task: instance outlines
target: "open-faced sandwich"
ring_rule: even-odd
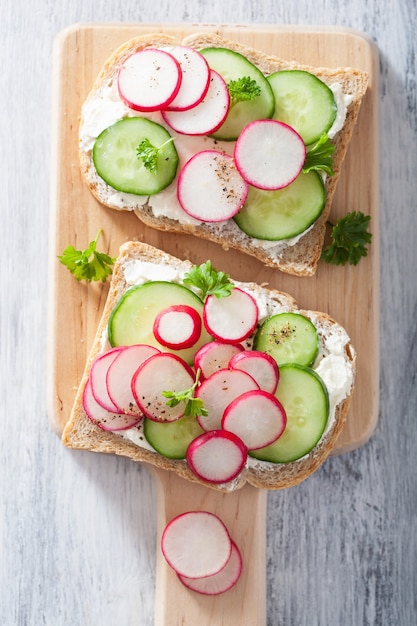
[[[141,242],[129,242],[121,247],[114,269],[106,304],[62,440],[67,447],[121,455],[175,472],[187,479],[224,491],[236,490],[247,483],[266,489],[280,489],[299,483],[316,470],[331,452],[346,419],[354,387],[355,351],[344,328],[324,313],[301,310],[290,295],[255,284],[238,282],[214,268],[209,260],[198,267]]]
[[[82,173],[91,191],[100,202],[114,209],[132,211],[147,225],[161,230],[188,233],[252,255],[266,265],[294,275],[311,275],[315,273],[323,246],[326,222],[341,168],[367,86],[367,74],[354,68],[315,68],[280,59],[212,33],[190,35],[181,42],[162,33],[133,38],[116,50],[103,66],[82,108],[79,138],[79,152]]]

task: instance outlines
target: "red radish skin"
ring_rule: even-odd
[[[163,119],[172,129],[181,134],[196,136],[209,135],[215,132],[223,123],[228,113],[230,105],[230,98],[227,86],[222,77],[215,70],[210,70],[210,76],[208,89],[204,98],[195,106],[185,111],[172,111],[166,110],[162,112]]]
[[[84,410],[88,418],[97,426],[102,430],[109,431],[121,431],[131,428],[140,422],[143,417],[142,415],[128,415],[120,413],[109,412],[96,401],[93,395],[89,378],[83,392],[83,397],[82,401]]]
[[[284,431],[287,422],[285,410],[275,395],[261,390],[246,392],[237,398],[225,409],[222,421],[222,427],[226,430],[232,432],[240,438],[249,450],[255,450],[271,444],[279,438]]]
[[[160,352],[156,347],[142,344],[128,346],[123,346],[119,353],[110,366],[107,373],[106,382],[109,395],[112,401],[118,408],[118,412],[134,415],[142,413],[138,407],[131,389],[131,381],[134,374],[138,367],[148,358]]]
[[[187,451],[186,458],[188,465],[194,474],[202,480],[215,484],[220,484],[227,483],[235,479],[241,473],[245,466],[247,459],[247,448],[243,441],[234,433],[221,429],[219,430],[212,430],[196,437],[189,445]]]
[[[107,373],[109,367],[121,350],[120,346],[111,349],[100,355],[93,361],[90,372],[91,389],[95,400],[104,408],[108,411],[117,413],[119,409],[112,401],[108,393],[106,381]]]
[[[198,579],[217,574],[227,565],[232,553],[232,541],[226,527],[219,517],[208,511],[188,511],[173,518],[166,526],[161,537],[161,550],[168,564],[177,574],[189,578]]]
[[[142,412],[150,419],[160,422],[169,422],[177,420],[184,415],[185,406],[183,402],[174,407],[167,406],[167,398],[163,395],[163,391],[177,392],[187,390],[193,385],[195,380],[194,373],[190,366],[177,355],[169,353],[159,353],[146,360],[136,371],[132,380],[132,392],[136,402]]]
[[[199,369],[201,373],[200,378],[201,382],[216,371],[227,368],[232,357],[244,351],[243,347],[240,343],[234,344],[217,341],[213,341],[206,344],[199,349],[195,355],[194,362],[194,366],[196,370]]]
[[[209,415],[202,415],[197,417],[199,424],[205,431],[209,431],[221,428],[221,422],[225,408],[236,398],[246,391],[251,391],[258,390],[259,387],[253,378],[245,372],[237,370],[223,369],[213,373],[213,374],[202,382],[195,392],[195,396],[203,400],[204,406]]]
[[[155,319],[153,326],[154,336],[161,345],[174,350],[184,349],[192,347],[200,338],[202,327],[202,320],[197,310],[187,305],[173,305],[159,313]]]
[[[182,75],[180,64],[173,56],[162,50],[148,48],[135,53],[125,60],[119,71],[118,80],[119,95],[129,108],[137,111],[148,112],[160,110],[168,106],[178,94],[181,85]]]
[[[275,190],[283,188],[291,184],[300,173],[305,162],[306,150],[304,143],[300,135],[291,127],[284,123],[275,120],[265,119],[249,123],[241,132],[236,142],[234,150],[234,158],[237,168],[245,180],[252,186],[266,190]]]
[[[179,175],[177,187],[178,201],[185,212],[195,219],[205,222],[221,222],[230,219],[238,212],[245,202],[248,191],[248,186],[237,170],[232,157],[215,150],[205,150],[195,154],[186,162]]]
[[[178,578],[187,588],[200,594],[212,596],[224,593],[233,587],[239,580],[242,570],[242,556],[235,542],[232,539],[232,550],[230,558],[224,568],[217,573],[210,576],[199,578],[191,578],[177,574]]]
[[[238,369],[249,373],[255,380],[261,389],[270,393],[275,393],[279,380],[279,369],[275,359],[266,353],[254,350],[245,350],[232,356],[228,364],[231,369]]]
[[[179,62],[182,73],[182,80],[180,88],[174,100],[168,105],[167,110],[172,111],[182,111],[191,109],[200,103],[206,95],[210,84],[210,69],[206,60],[198,51],[186,46],[175,46],[166,50]]]
[[[259,314],[257,303],[251,295],[242,289],[235,287],[229,296],[221,298],[212,295],[208,296],[204,304],[203,317],[206,330],[218,340],[226,342],[235,343],[242,342],[252,334],[257,326]]]

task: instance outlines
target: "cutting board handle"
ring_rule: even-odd
[[[174,473],[162,470],[154,470],[156,477],[158,530],[157,539],[155,610],[155,626],[266,626],[266,512],[267,492],[247,485],[236,492],[224,493],[189,482]],[[175,516],[188,510],[208,510],[219,516],[226,525],[233,539],[240,549],[243,561],[242,573],[238,582],[231,590],[216,596],[207,596],[190,591],[180,583],[172,569],[168,566],[161,552],[160,545],[161,534],[167,523]]]

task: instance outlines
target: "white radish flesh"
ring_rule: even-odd
[[[178,356],[170,353],[160,353],[151,357],[142,364],[135,373],[132,382],[132,391],[136,402],[142,412],[150,419],[162,422],[172,422],[183,416],[186,405],[182,401],[174,407],[167,406],[167,398],[163,395],[163,391],[178,392],[189,389],[194,383],[194,375],[190,366]]]
[[[250,294],[239,288],[235,287],[229,296],[221,298],[211,295],[206,299],[203,312],[203,319],[207,331],[217,339],[223,341],[233,343],[241,342],[252,334],[256,327],[258,320],[258,308],[255,300]]]
[[[228,431],[232,432],[238,436],[245,444],[249,450],[255,450],[269,445],[278,439],[284,431],[286,424],[286,416],[284,408],[274,395],[259,389],[258,391],[251,391],[243,394],[236,399],[226,408],[222,421],[222,427]]]
[[[185,111],[172,111],[168,110],[162,111],[162,115],[166,123],[175,131],[182,134],[197,136],[204,135],[209,135],[215,132],[223,123],[228,113],[230,104],[230,98],[227,86],[224,80],[217,72],[210,70],[210,76],[208,89],[204,98],[195,106]]]
[[[91,367],[90,374],[91,387],[94,398],[102,407],[111,412],[118,412],[118,408],[112,401],[108,393],[106,379],[108,370],[111,364],[119,353],[122,348],[118,347],[99,355],[93,362]]]
[[[186,46],[175,46],[166,50],[179,62],[182,73],[182,80],[180,88],[174,100],[168,105],[167,109],[171,111],[181,111],[190,109],[194,107],[202,101],[206,95],[210,84],[210,70],[207,61],[198,51]]]
[[[153,326],[153,330],[155,337],[159,343],[166,347],[176,350],[190,348],[199,340],[201,334],[202,324],[201,318],[197,310],[187,305],[173,305],[166,309],[162,310],[155,319]]]
[[[278,385],[279,377],[279,368],[274,358],[270,355],[260,351],[252,350],[245,350],[232,356],[228,364],[231,369],[238,369],[249,373],[255,380],[261,389],[270,393],[275,393]]]
[[[242,571],[242,559],[241,554],[235,542],[232,541],[232,550],[230,558],[224,568],[217,573],[210,576],[199,578],[191,578],[177,574],[179,579],[188,589],[199,593],[212,596],[224,593],[233,587],[238,581]]]
[[[178,575],[196,579],[217,574],[225,567],[231,557],[232,549],[232,542],[227,529],[222,521],[215,514],[205,511],[189,511],[177,516],[169,522],[162,533],[161,542],[161,550],[168,563]]]
[[[118,78],[118,88],[121,99],[131,108],[138,111],[146,112],[159,110],[169,105],[177,95],[182,81],[182,75],[180,64],[173,56],[162,50],[148,48],[137,52],[126,59],[120,68]]]
[[[204,406],[209,415],[202,415],[197,418],[200,425],[205,431],[209,431],[221,428],[221,422],[225,408],[237,397],[247,391],[251,391],[259,389],[259,387],[253,378],[245,372],[237,370],[224,369],[215,372],[209,377],[203,381],[194,394],[204,402]]]
[[[298,133],[291,127],[279,121],[267,119],[252,122],[243,129],[235,144],[234,155],[236,166],[244,179],[251,185],[260,189],[273,190],[284,188],[294,181],[301,171],[305,161],[306,153],[304,142]]]
[[[195,355],[194,362],[195,370],[200,369],[201,374],[200,379],[201,382],[215,372],[221,369],[227,368],[229,363],[233,356],[242,352],[244,349],[241,344],[233,344],[217,341],[213,341],[201,347]]]
[[[89,378],[84,389],[82,401],[84,410],[88,418],[97,426],[101,429],[107,431],[118,431],[128,429],[133,427],[142,419],[143,415],[135,415],[135,416],[118,413],[109,412],[96,401],[93,395]]]
[[[188,465],[195,475],[204,481],[216,484],[226,483],[235,479],[242,471],[247,460],[247,448],[243,441],[234,433],[224,430],[212,430],[195,438],[188,447],[186,457]]]
[[[206,222],[214,222],[225,221],[233,217],[240,209],[245,202],[248,190],[247,184],[236,169],[232,157],[214,150],[205,150],[197,153],[188,160],[179,174],[177,189],[177,194],[180,205],[186,213],[198,220]]]
[[[118,408],[119,412],[134,415],[141,413],[134,398],[131,388],[132,377],[139,366],[147,359],[155,354],[159,353],[158,349],[154,347],[142,344],[126,346],[124,345],[108,369],[106,381],[109,395],[112,401]]]

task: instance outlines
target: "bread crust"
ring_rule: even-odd
[[[121,246],[120,251],[114,270],[108,295],[103,312],[75,399],[71,414],[62,436],[62,443],[70,448],[120,455],[135,461],[148,463],[159,468],[175,472],[187,480],[198,483],[219,491],[228,492],[241,488],[246,482],[256,487],[271,490],[286,488],[301,482],[314,472],[325,460],[332,450],[347,418],[354,386],[353,381],[349,395],[337,405],[335,417],[332,422],[331,426],[310,454],[297,461],[285,464],[277,464],[253,460],[232,483],[216,485],[202,481],[191,472],[185,460],[171,460],[145,448],[140,447],[116,433],[107,432],[94,425],[85,414],[82,403],[83,391],[88,379],[91,366],[94,359],[102,350],[102,338],[107,326],[109,317],[115,305],[129,287],[124,278],[124,266],[127,262],[135,259],[169,266],[185,272],[192,267],[192,262],[180,260],[147,244],[139,242],[130,242]],[[308,316],[313,316],[320,333],[345,331],[338,323],[325,313],[301,310],[292,296],[280,291],[259,286],[252,283],[246,283],[249,289],[255,289],[267,297],[269,301],[278,307],[291,311],[298,311]],[[354,376],[356,354],[349,340],[344,347],[344,359],[351,364]]]
[[[106,62],[97,77],[85,103],[91,102],[100,97],[104,90],[116,81],[118,70],[123,61],[134,52],[148,47],[167,46],[182,44],[198,50],[210,46],[222,46],[243,54],[266,75],[285,69],[301,69],[313,73],[329,86],[334,83],[340,83],[343,93],[352,95],[352,101],[349,105],[343,129],[337,133],[333,141],[335,148],[333,159],[334,175],[325,178],[326,202],[323,212],[312,227],[293,245],[282,248],[264,248],[253,239],[242,232],[234,223],[225,228],[215,224],[203,223],[198,225],[181,223],[175,219],[155,216],[152,210],[152,197],[147,201],[139,198],[137,205],[133,209],[135,214],[143,223],[157,230],[184,233],[217,243],[226,249],[233,248],[256,258],[266,266],[273,267],[289,274],[301,276],[310,276],[315,274],[325,239],[325,228],[341,169],[358,115],[362,99],[367,89],[368,77],[365,72],[349,67],[336,68],[314,67],[300,64],[295,61],[287,61],[225,38],[213,33],[198,33],[188,36],[181,42],[174,37],[155,33],[131,39],[118,48]],[[114,209],[132,210],[132,207],[122,205],[115,207],[109,200],[115,191],[97,176],[92,159],[92,151],[80,147],[79,156],[82,175],[93,194],[99,202]],[[82,113],[81,118],[80,133],[81,137],[84,120]]]

